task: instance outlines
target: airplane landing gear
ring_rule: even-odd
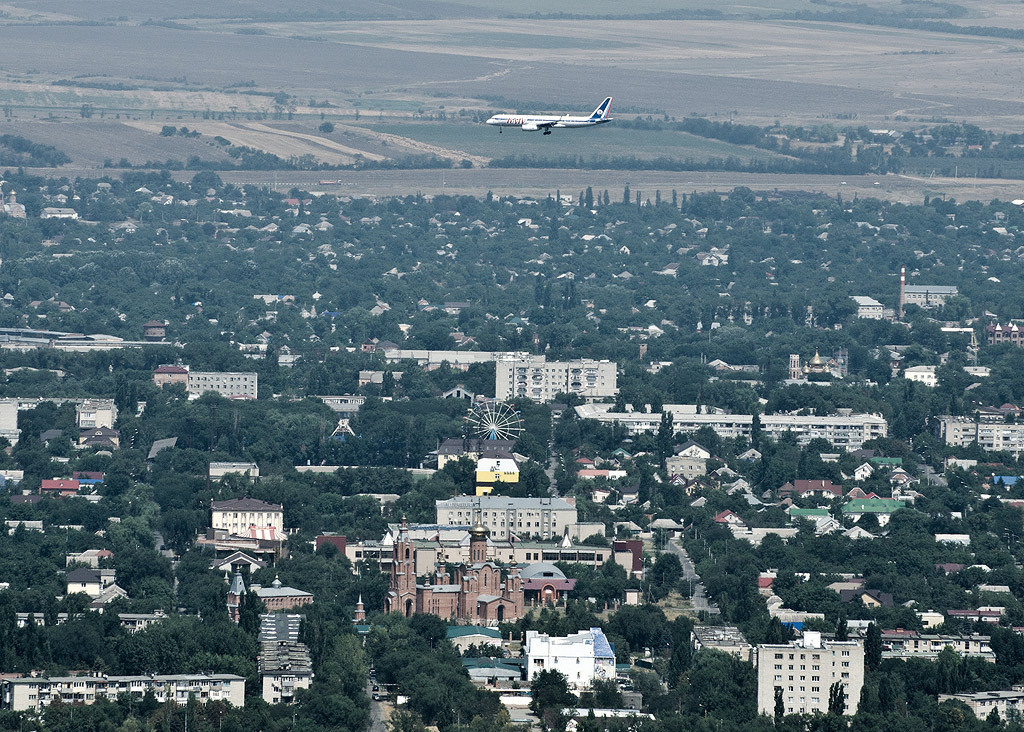
[[[549,135],[551,134],[551,130],[550,129],[543,131],[543,135]]]

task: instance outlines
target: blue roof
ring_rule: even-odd
[[[993,485],[1000,481],[1007,486],[1012,486],[1019,480],[1024,480],[1024,476],[1000,475],[992,475],[992,481]]]
[[[590,630],[594,638],[594,654],[595,658],[614,658],[615,654],[612,646],[607,639],[601,628],[591,628]]]

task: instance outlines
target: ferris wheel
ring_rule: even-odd
[[[510,405],[503,402],[483,402],[475,404],[466,418],[466,427],[468,435],[476,438],[494,440],[516,440],[523,431],[522,421],[518,412]]]

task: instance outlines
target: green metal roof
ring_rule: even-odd
[[[855,499],[844,505],[842,509],[844,513],[891,513],[905,507],[903,503],[894,499],[882,498],[875,498],[871,499]]]

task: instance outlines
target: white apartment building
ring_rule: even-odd
[[[836,447],[849,451],[860,449],[866,440],[887,437],[887,422],[878,414],[854,414],[849,410],[841,409],[837,415],[830,416],[808,415],[759,415],[763,435],[775,439],[788,431],[794,432],[799,444],[805,445],[813,439],[823,438]],[[753,415],[730,414],[719,411],[715,413],[698,413],[696,405],[671,405],[663,405],[664,411],[672,413],[673,429],[676,433],[692,433],[704,426],[711,428],[722,438],[750,438],[753,420]],[[612,404],[588,404],[575,407],[579,419],[593,419],[606,424],[620,423],[632,436],[647,432],[656,433],[660,425],[661,414],[646,412],[613,412]]]
[[[100,428],[113,429],[118,413],[116,406],[112,400],[84,400],[76,405],[76,421],[79,429],[93,429]]]
[[[615,659],[614,652],[601,628],[592,628],[587,631],[581,631],[566,637],[553,637],[534,631],[527,631],[524,655],[527,660],[527,680],[531,682],[537,674],[545,670],[555,670],[564,675],[571,689],[589,689],[595,680],[615,680]]]
[[[283,506],[266,503],[256,499],[242,498],[211,502],[211,528],[226,530],[230,536],[240,536],[251,527],[262,528],[275,528],[278,532],[283,531]]]
[[[757,646],[758,696],[758,714],[774,715],[775,689],[781,688],[786,714],[805,713],[827,713],[830,688],[835,683],[842,683],[845,702],[844,714],[851,715],[856,713],[864,678],[864,648],[858,641],[823,641],[819,632],[805,631],[802,639],[786,644],[765,644]]]
[[[933,365],[922,365],[918,366],[909,367],[904,370],[904,378],[913,381],[922,383],[931,388],[938,386],[937,366]],[[963,370],[968,374],[976,378],[987,378],[990,374],[990,368],[982,366],[966,366]]]
[[[419,365],[427,370],[433,370],[445,363],[449,364],[451,368],[463,371],[467,370],[472,364],[524,358],[529,358],[529,354],[522,352],[468,351],[447,350],[403,349],[394,348],[383,350],[386,363],[397,363],[403,361],[415,361]]]
[[[41,711],[52,702],[59,701],[66,704],[91,704],[101,698],[115,699],[121,694],[130,694],[133,699],[139,700],[151,689],[159,703],[171,701],[184,706],[192,694],[201,704],[212,700],[225,701],[234,706],[243,706],[245,697],[245,678],[232,674],[185,674],[181,675],[104,676],[25,677],[2,680],[2,708],[14,711]]]
[[[515,398],[528,398],[537,402],[553,401],[558,393],[577,394],[588,400],[613,397],[618,393],[617,380],[617,366],[614,362],[603,360],[580,359],[569,361],[547,361],[543,355],[497,360],[496,365],[495,395],[498,400],[509,400]]]
[[[537,536],[545,539],[562,537],[566,527],[578,522],[577,506],[564,499],[556,498],[517,498],[491,495],[487,496],[457,496],[451,499],[435,501],[436,524],[443,526],[470,526],[475,524],[478,518],[490,531],[491,538],[495,540],[506,540],[511,533],[520,536]]]
[[[966,446],[976,441],[983,450],[991,452],[1007,451],[1017,458],[1024,452],[1024,424],[991,423],[987,422],[977,423],[969,417],[944,415],[937,417],[935,423],[939,437],[945,445],[953,447]]]
[[[863,296],[852,296],[851,298],[856,303],[857,307],[856,317],[864,319],[884,319],[884,305],[871,297]]]
[[[938,694],[938,704],[951,700],[960,701],[970,708],[977,719],[986,719],[994,709],[998,714],[1001,720],[1006,720],[1014,714],[1019,715],[1024,715],[1024,685],[1014,685],[1010,691],[1005,690],[985,691],[973,693],[949,694]]]
[[[12,446],[17,444],[20,437],[21,431],[17,425],[19,403],[17,399],[0,399],[0,437],[4,437],[8,439]]]
[[[188,375],[187,391],[191,398],[196,398],[209,391],[215,392],[226,398],[235,398],[256,399],[258,391],[258,376],[256,372],[206,372],[190,371]]]

